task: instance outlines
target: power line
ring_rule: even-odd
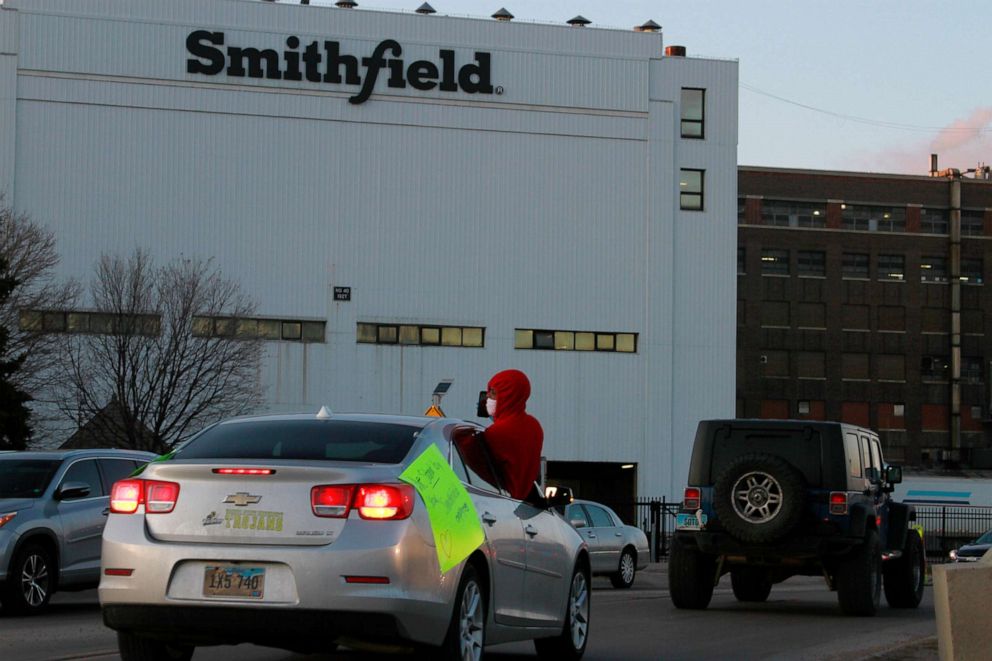
[[[981,134],[992,132],[992,125],[974,127],[940,126],[927,126],[894,122],[861,117],[833,111],[809,105],[768,92],[744,83],[738,83],[742,89],[794,106],[847,121],[878,127],[924,133],[949,131],[958,132],[968,132]]]

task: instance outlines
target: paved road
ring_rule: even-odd
[[[935,625],[930,588],[920,609],[905,611],[884,608],[876,618],[851,618],[840,615],[835,594],[827,591],[821,579],[795,578],[775,587],[767,604],[738,604],[730,591],[729,577],[724,577],[707,612],[675,610],[669,599],[663,564],[640,574],[632,591],[612,590],[605,579],[594,580],[592,635],[585,659],[591,661],[657,659],[699,661],[709,659],[803,659],[827,661],[874,658],[898,658],[909,655],[886,656],[894,647],[935,636]],[[86,660],[112,661],[118,658],[114,633],[103,628],[95,591],[57,596],[49,614],[32,618],[0,617],[0,659],[21,661]],[[348,651],[322,656],[302,656],[278,650],[247,645],[238,647],[202,648],[193,659],[230,659],[238,661],[318,661],[403,658]],[[491,661],[533,658],[532,644],[501,645],[489,649]],[[915,659],[933,658],[925,644]]]

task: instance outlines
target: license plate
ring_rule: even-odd
[[[213,597],[234,597],[252,599],[262,599],[264,592],[265,569],[258,567],[236,566],[208,566],[205,570],[203,589],[204,596]]]
[[[708,518],[705,513],[700,512],[698,515],[694,513],[681,513],[677,514],[676,523],[676,528],[686,530],[700,530],[706,523]]]

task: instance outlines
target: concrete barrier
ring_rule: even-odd
[[[992,551],[988,551],[977,563],[958,563],[937,565],[933,566],[934,588],[934,601],[938,638],[939,657],[941,661],[985,661],[992,658]]]

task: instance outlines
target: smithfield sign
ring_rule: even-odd
[[[323,83],[337,85],[361,86],[358,93],[348,99],[351,104],[361,104],[370,97],[381,71],[387,77],[387,86],[391,88],[412,88],[425,91],[436,89],[446,92],[460,91],[471,94],[494,94],[490,78],[490,52],[474,52],[475,60],[458,66],[454,50],[439,49],[440,64],[425,60],[412,61],[409,65],[401,58],[403,47],[393,39],[382,40],[373,50],[370,56],[364,57],[342,53],[339,42],[326,40],[322,42],[314,41],[302,47],[299,37],[291,36],[286,39],[286,49],[282,51],[249,47],[225,46],[225,33],[197,29],[189,34],[186,41],[186,49],[191,56],[187,61],[187,72],[191,74],[218,75],[224,73],[228,76]]]

